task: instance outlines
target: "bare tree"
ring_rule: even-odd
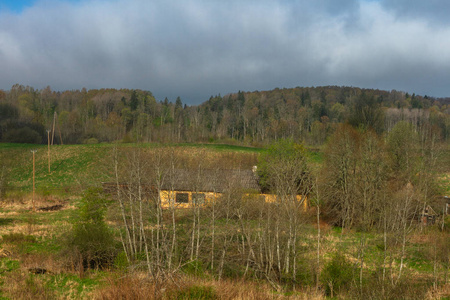
[[[358,176],[357,171],[357,164],[359,153],[359,135],[353,128],[347,125],[343,125],[338,127],[328,143],[325,151],[324,178],[324,182],[326,183],[325,190],[326,205],[328,209],[329,218],[342,227],[342,233],[344,229],[352,227],[355,220],[356,210],[357,180]]]
[[[280,273],[289,274],[295,283],[297,275],[298,239],[300,231],[300,226],[303,220],[302,215],[312,187],[311,176],[307,163],[305,151],[301,145],[296,144],[291,140],[282,140],[271,145],[267,153],[261,157],[261,160],[259,173],[262,178],[262,182],[268,186],[276,195],[276,200],[279,216],[275,225],[276,229],[275,236],[276,242],[277,262]],[[281,230],[281,226],[285,226],[285,231]],[[283,232],[287,235],[283,238]],[[284,240],[283,246],[280,244]]]

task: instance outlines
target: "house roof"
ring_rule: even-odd
[[[427,205],[423,211],[422,214],[425,215],[434,216],[438,215],[430,205]]]
[[[191,169],[174,169],[169,172],[162,182],[161,188],[165,190],[192,191],[215,192],[224,192],[231,189],[253,190],[261,193],[261,191],[256,174],[251,170],[227,169],[201,169],[197,170]]]
[[[223,193],[230,190],[252,190],[257,192],[261,192],[261,188],[258,183],[257,175],[251,170],[227,169],[171,169],[161,179],[161,190],[184,191],[209,192],[216,192]],[[115,193],[117,190],[117,183],[111,182],[102,183],[104,190],[110,193]],[[155,192],[157,187],[153,184],[144,184],[145,188],[143,191],[147,193]],[[119,185],[121,189],[127,189],[131,188],[132,184],[122,181]]]

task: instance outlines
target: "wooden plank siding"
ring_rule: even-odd
[[[195,170],[181,169],[173,169],[165,178],[164,182],[160,184],[159,198],[163,208],[168,208],[172,207],[181,208],[188,208],[197,205],[205,206],[217,200],[225,193],[235,191],[240,191],[244,200],[253,197],[257,197],[268,203],[275,203],[277,200],[277,196],[273,194],[263,193],[259,185],[257,175],[251,170],[239,170],[235,169],[219,170],[204,169],[199,171]],[[142,185],[140,190],[143,198],[153,202],[158,195],[158,190],[156,186]],[[117,183],[109,182],[102,183],[104,191],[115,197],[117,196]],[[119,185],[120,193],[127,194],[138,188],[134,185],[122,181]],[[301,204],[304,210],[308,208],[307,198],[297,194],[296,198]]]

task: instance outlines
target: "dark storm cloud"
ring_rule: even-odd
[[[450,95],[446,82],[450,79],[449,26],[442,24],[438,27],[422,20],[399,18],[395,9],[379,2],[350,0],[288,1],[155,1],[133,0],[99,1],[78,2],[40,1],[20,14],[0,13],[0,88],[8,89],[16,82],[40,88],[49,85],[56,90],[87,88],[137,88],[151,90],[158,99],[180,97],[190,103],[201,103],[211,95],[247,90],[265,90],[277,87],[313,86],[334,84],[400,90],[437,96]]]

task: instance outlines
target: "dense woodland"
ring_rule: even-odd
[[[178,97],[173,103],[167,99],[158,102],[150,91],[119,89],[53,91],[48,87],[41,90],[17,84],[8,91],[0,91],[0,137],[2,142],[46,143],[47,137],[46,130],[52,129],[55,115],[55,142],[69,144],[119,141],[130,142],[208,142],[215,141],[238,142],[250,145],[263,145],[280,138],[292,138],[310,145],[320,145],[332,134],[338,123],[348,123],[358,127],[372,128],[378,133],[389,132],[397,122],[403,120],[412,124],[417,131],[426,126],[439,131],[442,138],[447,141],[450,137],[449,98],[434,98],[396,91],[386,91],[334,86],[284,89],[275,89],[271,91],[240,92],[223,96],[218,95],[197,106],[188,106]]]

